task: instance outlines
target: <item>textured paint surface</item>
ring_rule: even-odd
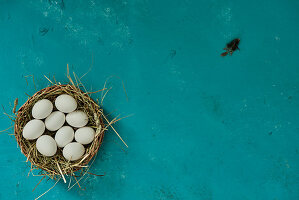
[[[25,92],[32,95],[36,90],[29,75],[33,75],[38,90],[49,85],[43,75],[54,76],[59,82],[66,82],[66,63],[80,76],[88,71],[92,63],[92,54],[94,61],[91,72],[82,79],[88,89],[99,90],[109,76],[115,76],[108,82],[113,89],[106,99],[105,104],[106,113],[135,115],[119,122],[116,127],[130,147],[124,152],[118,139],[112,132],[108,132],[91,172],[99,174],[107,173],[105,177],[90,177],[80,183],[86,190],[75,189],[67,191],[67,186],[61,182],[42,199],[131,199],[159,199],[166,200],[189,199],[212,200],[299,200],[299,62],[298,58],[299,34],[299,1],[241,1],[233,0],[216,1],[178,0],[153,1],[145,0],[102,0],[58,1],[52,0],[28,1],[0,0],[0,7],[0,102],[9,113],[10,105],[17,96],[21,105],[27,99]],[[29,169],[12,136],[2,132],[0,136],[0,167],[1,173],[0,186],[0,199],[34,199],[54,184],[52,180],[43,182],[32,192],[40,177],[28,176]],[[235,37],[241,37],[240,49],[233,56],[219,57],[225,44]],[[7,117],[1,116],[0,120],[1,130],[11,125]],[[129,101],[123,91],[120,79],[125,83]]]

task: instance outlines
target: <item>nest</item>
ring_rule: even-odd
[[[69,84],[65,85],[55,84],[37,92],[24,103],[17,112],[17,115],[15,119],[14,134],[17,142],[20,147],[22,153],[27,157],[27,161],[31,161],[31,169],[41,169],[41,175],[53,178],[57,176],[62,176],[65,181],[64,175],[69,174],[73,175],[75,171],[85,168],[98,151],[102,143],[105,131],[109,124],[105,124],[103,118],[106,119],[100,106],[89,96],[87,92],[83,92],[79,87]],[[33,106],[38,100],[45,99],[50,100],[53,104],[57,96],[62,94],[68,94],[75,98],[78,104],[78,110],[82,110],[88,115],[89,121],[87,126],[94,128],[96,132],[94,141],[90,144],[85,146],[86,152],[79,160],[73,161],[69,161],[64,158],[62,153],[62,149],[58,148],[56,154],[51,157],[44,156],[37,151],[36,144],[36,140],[27,140],[22,136],[22,131],[27,122],[33,119],[31,112]],[[53,137],[55,136],[55,132],[46,131],[43,135],[49,135]]]
[[[49,189],[38,197],[38,199],[54,188],[57,183],[62,179],[66,183],[65,175],[69,177],[69,182],[68,191],[76,185],[78,185],[80,189],[81,187],[79,183],[86,174],[98,176],[104,176],[88,172],[93,162],[102,143],[105,131],[110,127],[126,147],[128,146],[118,133],[113,126],[114,123],[129,116],[119,118],[119,115],[110,121],[104,114],[102,109],[90,96],[90,94],[102,91],[101,98],[101,106],[105,97],[111,88],[109,89],[106,88],[107,79],[104,85],[103,89],[93,92],[87,92],[80,79],[85,76],[88,72],[79,79],[74,72],[73,74],[76,81],[73,81],[69,73],[69,68],[67,64],[67,77],[70,83],[64,85],[59,82],[56,82],[55,77],[53,83],[48,77],[44,77],[51,83],[51,85],[37,92],[32,96],[28,95],[29,99],[16,111],[16,108],[18,104],[18,99],[15,100],[13,109],[12,111],[13,115],[7,114],[4,109],[4,114],[8,116],[14,123],[14,125],[0,132],[0,133],[9,130],[10,128],[14,128],[14,135],[22,153],[27,157],[27,162],[31,162],[31,169],[29,173],[36,169],[40,172],[33,176],[43,176],[37,184],[33,190],[33,192],[43,179],[47,177],[56,180],[55,184]],[[22,132],[24,127],[29,121],[33,119],[32,112],[32,108],[36,102],[42,99],[48,99],[55,105],[54,101],[60,94],[67,94],[72,96],[77,102],[77,109],[85,112],[88,117],[88,124],[86,125],[95,129],[95,137],[92,143],[85,146],[85,153],[80,159],[73,161],[69,161],[65,159],[62,153],[62,149],[58,148],[56,154],[51,157],[46,157],[39,153],[36,147],[36,140],[26,140],[23,136]],[[51,135],[54,139],[55,133],[48,130],[47,129],[43,135]],[[74,177],[76,183],[70,185]],[[123,83],[122,82],[125,94],[127,94]],[[53,111],[57,110],[54,106]],[[32,75],[33,82],[34,84],[34,78]]]

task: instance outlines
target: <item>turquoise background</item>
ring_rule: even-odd
[[[112,131],[107,133],[91,172],[99,174],[107,173],[104,177],[90,177],[80,184],[87,189],[83,191],[75,187],[70,192],[62,181],[42,199],[157,199],[168,200],[175,199],[226,200],[299,200],[299,194],[299,100],[299,62],[298,58],[299,34],[299,0],[248,1],[232,0],[163,0],[158,1],[140,0],[101,0],[60,1],[50,0],[30,1],[0,0],[0,102],[9,113],[11,109],[10,105],[17,96],[22,105],[33,92],[47,86],[48,82],[42,75],[55,76],[57,81],[66,83],[66,63],[79,77],[87,72],[92,64],[91,71],[82,80],[89,91],[101,89],[106,79],[112,75],[107,84],[113,87],[104,104],[106,113],[126,115],[135,114],[115,125],[130,148],[123,150],[124,146]],[[0,136],[0,199],[34,199],[53,185],[55,180],[44,181],[32,192],[40,177],[28,176],[29,168],[12,135],[3,132]],[[236,37],[241,38],[240,49],[231,56],[220,57],[225,44]],[[3,114],[0,120],[1,130],[11,126],[10,120]],[[128,96],[128,102],[122,87],[123,80]],[[31,77],[26,75],[34,75],[36,90]]]

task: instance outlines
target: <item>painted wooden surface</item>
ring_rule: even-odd
[[[36,91],[29,75],[34,75],[37,91],[49,85],[43,75],[54,76],[59,82],[66,82],[66,63],[80,76],[87,72],[94,60],[92,70],[82,80],[88,89],[97,90],[101,88],[108,77],[113,76],[108,85],[114,88],[105,101],[105,111],[110,114],[135,115],[119,122],[116,127],[130,147],[124,152],[118,139],[113,132],[108,132],[91,172],[99,174],[106,173],[105,177],[89,177],[80,184],[87,190],[73,189],[67,192],[67,185],[60,182],[43,199],[159,199],[246,200],[299,200],[299,163],[298,159],[299,125],[299,63],[298,59],[299,1],[248,1],[226,0],[222,1],[172,0],[157,1],[139,0],[101,0],[59,1],[52,0],[30,1],[0,0],[0,102],[8,112],[11,104],[17,96],[21,105],[27,98],[25,93],[32,94]],[[28,176],[29,168],[14,139],[5,132],[0,137],[0,199],[34,199],[55,183],[51,180],[42,183],[32,192],[40,177]],[[241,37],[240,50],[232,56],[220,57],[225,44],[235,37]],[[10,120],[3,115],[0,120],[1,130],[11,126]],[[127,102],[120,79],[124,82],[129,98]]]

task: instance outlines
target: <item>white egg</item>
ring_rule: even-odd
[[[74,137],[74,132],[73,128],[72,128],[69,126],[65,126],[61,127],[56,133],[55,136],[55,140],[58,146],[59,147],[63,147],[73,141]]]
[[[63,149],[63,155],[67,160],[72,161],[77,160],[82,157],[83,153],[84,155],[85,150],[84,146],[82,144],[75,142],[74,142],[67,144]]]
[[[46,128],[50,131],[55,131],[62,127],[62,126],[65,122],[65,114],[59,111],[55,111],[53,112],[46,118],[45,123]]]
[[[76,130],[75,135],[75,140],[80,143],[84,145],[91,143],[94,139],[95,135],[95,130],[93,128],[89,127],[83,127]]]
[[[61,94],[63,95],[58,96],[55,101],[55,105],[58,110],[65,113],[69,113],[75,111],[77,107],[77,103],[75,99],[71,96],[66,94]]]
[[[24,126],[23,131],[22,133],[24,138],[28,140],[33,140],[39,137],[43,134],[45,130],[45,126],[44,122],[38,119],[35,119],[31,120]]]
[[[47,135],[42,135],[44,136],[39,137],[36,142],[36,147],[37,149],[42,155],[47,156],[52,156],[56,154],[57,150],[57,146],[55,141],[51,136]]]
[[[68,124],[74,127],[79,128],[84,126],[87,125],[88,121],[88,116],[82,111],[76,111],[72,112],[66,115],[66,120]]]
[[[52,102],[47,99],[44,99],[37,101],[34,105],[32,109],[32,116],[36,119],[43,119],[50,115],[50,113],[51,113],[53,109],[53,105]]]

